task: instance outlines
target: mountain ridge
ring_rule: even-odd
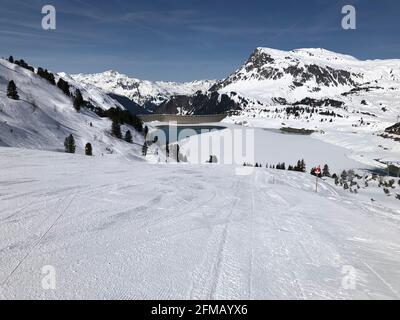
[[[137,104],[144,105],[147,103],[159,104],[165,100],[175,95],[191,95],[199,91],[207,91],[215,82],[215,80],[197,80],[189,82],[157,81],[142,80],[132,77],[126,75],[112,70],[93,74],[76,74],[71,76],[75,81],[96,86],[107,92],[122,95],[127,97]]]

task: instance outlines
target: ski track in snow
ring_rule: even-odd
[[[5,299],[85,298],[162,299],[361,299],[400,299],[400,242],[398,220],[389,218],[393,210],[375,206],[321,181],[319,194],[314,193],[315,179],[309,175],[261,168],[248,176],[236,176],[234,166],[173,164],[146,164],[115,157],[87,157],[0,147],[0,296]],[[43,290],[41,269],[47,264],[56,268],[57,290]],[[352,266],[357,272],[355,290],[342,288],[344,266]]]

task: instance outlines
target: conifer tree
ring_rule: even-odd
[[[111,134],[120,139],[122,138],[121,128],[120,124],[117,119],[113,119],[112,121]]]
[[[76,147],[74,138],[72,134],[71,134],[65,139],[64,143],[65,151],[67,153],[75,153]]]
[[[305,172],[306,171],[306,167],[304,159],[303,158],[300,162],[300,168],[301,172]]]
[[[142,154],[143,156],[147,156],[148,147],[146,141],[143,145],[142,150]]]
[[[166,162],[169,157],[170,152],[169,145],[169,141],[167,141],[166,146]]]
[[[328,177],[332,176],[331,175],[329,171],[329,168],[327,164],[325,164],[323,168],[323,176]]]
[[[347,173],[344,169],[341,174],[341,179],[344,181],[348,180],[347,179]]]
[[[89,143],[87,143],[85,147],[85,155],[88,156],[92,156],[92,145]]]
[[[14,59],[13,56],[10,56],[8,60],[10,63],[14,63]]]
[[[129,130],[125,133],[125,137],[124,140],[129,143],[132,143],[132,135],[130,130]]]
[[[81,91],[78,88],[75,93],[73,104],[75,109],[79,112],[81,108],[84,104],[84,102]]]
[[[70,88],[69,83],[61,78],[60,78],[58,82],[57,83],[57,87],[61,89],[64,93],[65,95],[70,96]]]
[[[7,90],[7,97],[14,100],[19,100],[19,97],[16,85],[14,81],[12,80],[11,80],[8,85]]]

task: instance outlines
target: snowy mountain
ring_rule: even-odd
[[[0,146],[17,147],[42,150],[63,151],[64,138],[70,134],[74,135],[78,153],[83,153],[84,147],[87,142],[92,143],[94,155],[114,153],[135,157],[139,152],[140,147],[136,147],[121,140],[116,139],[110,135],[111,122],[109,118],[99,117],[96,113],[85,108],[78,112],[74,109],[72,97],[68,96],[59,88],[30,70],[4,60],[0,60]],[[117,107],[124,109],[122,105],[101,90],[93,86],[86,85],[83,87],[65,74],[55,75],[56,83],[60,77],[69,82],[71,94],[79,88],[84,99],[94,108],[106,110],[112,107]],[[11,79],[15,82],[20,100],[13,100],[7,97],[7,85]],[[143,138],[141,134],[136,134],[134,129],[123,126],[123,131],[130,129],[134,135],[134,139],[142,144]]]
[[[399,61],[365,61],[316,49],[295,50],[290,53],[268,49],[257,49],[246,64],[226,79],[201,92],[194,92],[195,86],[157,86],[139,81],[136,91],[112,86],[119,81],[109,77],[110,90],[94,83],[59,73],[52,82],[30,69],[0,59],[0,288],[0,299],[313,299],[400,299],[400,283],[399,263],[400,178],[377,176],[379,159],[399,160],[400,144],[392,138],[382,137],[398,134],[399,94]],[[122,126],[122,131],[131,130],[136,146],[110,135],[111,120],[98,116],[115,107],[139,110],[139,106],[124,99],[129,90],[137,100],[147,96],[160,112],[198,114],[229,113],[226,122],[219,129],[198,135],[186,135],[178,144],[188,163],[177,163],[158,147],[146,158],[139,156],[145,139],[130,126]],[[69,93],[79,88],[88,104],[77,112],[71,96],[54,84],[60,77],[70,84]],[[43,283],[45,267],[55,268],[57,290],[44,290]],[[293,166],[300,159],[306,159],[306,172],[273,169],[279,161]],[[336,178],[327,174],[320,180],[309,174],[311,168],[326,163]],[[77,155],[62,152],[65,137],[72,133],[77,141]],[[233,130],[248,131],[244,126],[259,127],[250,131],[249,152],[244,155],[242,135],[235,136]],[[312,134],[286,134],[276,127],[312,128]],[[10,80],[15,83],[19,99],[10,99]],[[92,143],[94,157],[83,156],[86,142]],[[219,163],[205,163],[209,157],[218,159]],[[241,160],[228,162],[232,155]],[[256,162],[261,166],[242,165]]]
[[[208,90],[189,94],[176,93],[165,101],[166,95],[161,96],[158,105],[153,109],[154,113],[186,114],[213,114],[226,113],[230,116],[226,119],[237,123],[269,127],[280,127],[283,123],[315,129],[324,129],[334,126],[343,126],[347,129],[354,127],[367,126],[370,132],[383,130],[396,122],[400,113],[400,60],[377,60],[361,61],[353,57],[321,49],[299,49],[287,52],[268,48],[257,48],[243,65],[224,80],[216,82]],[[97,83],[92,79],[99,78],[102,82],[103,76],[90,77],[90,83]],[[114,79],[111,83],[118,82],[119,76]]]
[[[270,102],[272,98],[284,98],[290,102],[295,102],[307,97],[318,99],[343,94],[357,88],[370,88],[371,90],[381,88],[388,90],[393,89],[400,90],[400,60],[384,60],[362,61],[350,56],[336,53],[322,49],[298,49],[289,52],[266,48],[257,48],[243,65],[226,79],[217,83],[211,90],[235,91],[246,96],[250,96],[261,101]]]
[[[268,119],[275,119],[273,126],[280,125],[285,119],[298,125],[320,129],[330,125],[344,124],[347,128],[360,123],[382,130],[394,124],[400,112],[400,102],[397,98],[400,94],[400,60],[375,60],[361,61],[351,56],[337,53],[322,49],[300,49],[289,51],[283,51],[266,48],[257,48],[243,65],[224,80],[218,81],[197,81],[186,83],[141,81],[113,71],[89,75],[80,74],[71,76],[79,83],[98,87],[105,91],[128,97],[134,102],[149,107],[155,113],[188,114],[207,114],[228,113],[232,120],[241,123],[258,120],[257,125],[270,126]],[[313,108],[314,114],[310,116],[309,108]]]
[[[191,95],[198,91],[206,91],[216,82],[211,80],[203,80],[184,83],[156,81],[154,82],[141,80],[113,71],[108,71],[103,73],[91,74],[84,74],[70,75],[78,82],[96,86],[102,89],[106,92],[117,94],[128,97],[132,101],[141,105],[149,104],[149,103],[157,105],[175,95]]]
[[[222,94],[234,95],[237,101],[244,98],[247,103],[239,103],[238,111],[229,119],[237,123],[265,127],[279,127],[283,125],[320,130],[336,129],[349,131],[360,130],[372,132],[379,132],[396,123],[400,114],[400,60],[372,60],[362,61],[350,56],[336,53],[321,49],[300,49],[287,52],[266,48],[257,48],[242,66],[225,79],[215,84],[209,91],[216,91]]]

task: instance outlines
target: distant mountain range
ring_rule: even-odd
[[[153,104],[157,105],[175,95],[191,95],[199,91],[206,91],[216,83],[212,80],[203,80],[183,83],[173,82],[139,80],[117,72],[115,71],[106,71],[106,72],[94,74],[84,74],[70,75],[78,82],[96,86],[108,92],[128,97],[132,101],[140,105],[149,105]]]
[[[89,75],[82,74],[70,75],[63,73],[55,74],[55,80],[62,78],[70,83],[72,94],[77,88],[82,91],[83,98],[96,108],[106,110],[115,106],[135,114],[155,113],[199,115],[212,114],[228,114],[226,120],[240,124],[267,127],[291,126],[316,130],[342,130],[350,132],[355,130],[381,134],[390,127],[386,134],[398,134],[398,125],[400,113],[400,60],[377,60],[361,61],[353,57],[320,49],[303,49],[283,51],[266,48],[257,48],[240,68],[222,80],[203,80],[184,83],[140,80],[112,71]],[[71,97],[63,95],[61,90],[36,74],[38,70],[32,67],[28,69],[6,60],[0,60],[0,120],[2,124],[0,132],[0,145],[51,149],[62,148],[62,138],[71,131],[81,137],[82,143],[86,140],[95,141],[95,148],[108,152],[114,143],[108,132],[110,122],[86,111],[77,114],[72,105]],[[21,97],[20,101],[11,100],[5,96],[9,80],[14,80]],[[124,150],[123,143],[117,150]]]
[[[32,149],[56,151],[64,151],[64,140],[69,134],[73,134],[76,143],[77,153],[83,154],[86,143],[90,142],[93,147],[93,151],[95,155],[110,153],[122,154],[126,157],[136,157],[140,152],[140,147],[115,138],[111,134],[111,119],[104,117],[100,117],[95,112],[83,107],[78,113],[75,109],[73,103],[73,96],[78,88],[81,92],[84,100],[94,108],[104,110],[115,108],[126,109],[123,105],[99,88],[87,84],[83,86],[64,73],[54,75],[55,83],[61,78],[68,82],[70,95],[66,95],[59,87],[37,74],[37,69],[28,69],[0,58],[0,147],[16,147]],[[11,79],[16,84],[19,100],[10,99],[7,95],[7,88]],[[137,132],[131,126],[123,125],[122,132],[131,131],[135,142],[141,144],[144,140],[143,135]]]
[[[78,74],[71,77],[78,82],[98,87],[105,91],[128,97],[132,101],[143,106],[148,111],[158,113],[186,114],[225,113],[253,116],[262,110],[285,106],[314,106],[348,109],[356,109],[355,111],[382,117],[389,120],[395,118],[400,112],[400,103],[398,98],[400,94],[400,60],[377,60],[361,61],[351,56],[336,53],[322,49],[300,49],[289,51],[283,51],[267,48],[257,48],[243,65],[226,78],[218,81],[205,80],[186,83],[141,81],[113,71],[90,75]]]

